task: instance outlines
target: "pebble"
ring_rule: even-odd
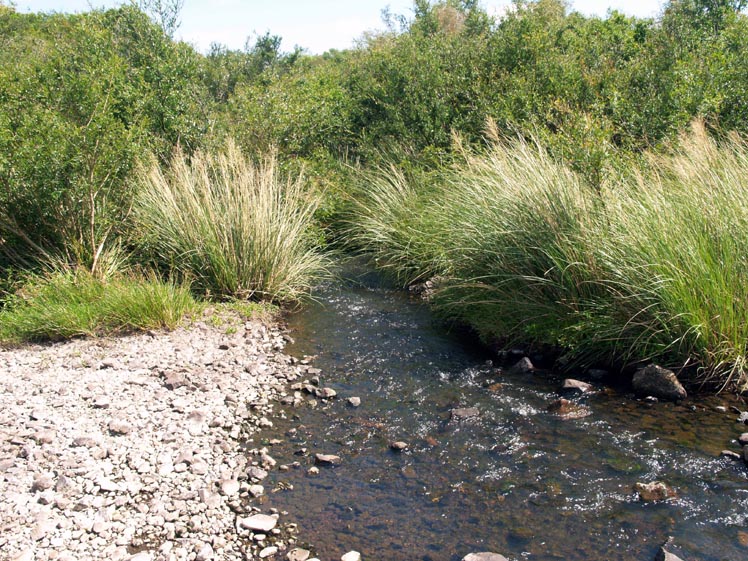
[[[309,557],[310,557],[311,553],[310,551],[302,548],[294,548],[288,552],[286,557],[288,561],[308,561]]]
[[[299,367],[277,351],[285,343],[280,330],[251,321],[240,322],[236,335],[226,335],[226,325],[216,327],[198,317],[189,328],[107,339],[80,339],[48,346],[31,346],[0,350],[0,423],[7,438],[0,438],[0,471],[3,489],[0,495],[0,558],[10,561],[101,559],[113,561],[234,561],[259,552],[245,549],[249,532],[267,535],[265,545],[284,551],[296,542],[280,540],[279,516],[255,515],[243,498],[262,497],[266,489],[256,483],[267,477],[267,471],[251,463],[240,443],[275,421],[274,405],[290,383],[300,377]],[[266,451],[260,460],[274,470],[275,461]],[[99,364],[113,364],[103,376]],[[217,348],[221,340],[228,346],[224,351]]]
[[[259,556],[262,559],[272,556],[278,553],[278,547],[274,546],[270,546],[265,548],[260,551]]]
[[[257,514],[246,518],[238,518],[237,523],[241,528],[253,531],[268,532],[276,527],[278,520],[277,518],[269,515],[261,514]]]
[[[390,448],[395,451],[402,451],[407,449],[409,445],[405,442],[401,441],[395,441],[390,444]]]
[[[347,403],[353,407],[359,407],[361,404],[361,398],[359,397],[349,397],[347,401],[349,402]]]
[[[361,554],[357,551],[353,550],[355,551],[350,551],[345,554],[341,557],[341,561],[361,561]]]

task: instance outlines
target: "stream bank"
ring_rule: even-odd
[[[281,352],[286,342],[280,328],[230,315],[209,314],[186,328],[117,338],[83,339],[47,345],[34,345],[0,351],[0,550],[5,561],[69,561],[87,559],[150,561],[253,560],[265,547],[291,548],[296,540],[295,526],[278,510],[253,506],[251,499],[272,491],[262,485],[273,460],[259,448],[250,452],[239,444],[274,425],[274,402],[282,397],[288,384],[308,370]],[[262,530],[267,538],[256,539]]]

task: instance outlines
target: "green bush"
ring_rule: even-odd
[[[166,156],[177,142],[190,150],[198,145],[208,123],[198,76],[197,54],[187,45],[173,43],[158,26],[132,6],[113,10],[75,15],[24,15],[7,8],[0,9],[0,174],[0,253],[5,261],[28,267],[40,258],[52,256],[97,271],[107,265],[101,261],[122,234],[131,204],[132,186],[131,176],[135,162],[149,149]]]

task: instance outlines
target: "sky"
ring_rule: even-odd
[[[381,11],[388,6],[393,14],[412,15],[412,0],[185,0],[181,15],[181,25],[174,36],[190,43],[204,53],[213,42],[219,43],[231,49],[242,49],[248,38],[268,32],[283,37],[282,50],[289,51],[298,45],[314,55],[333,48],[342,49],[352,47],[365,32],[383,28]],[[657,17],[661,11],[665,1],[641,0],[571,0],[571,8],[585,14],[603,16],[611,9],[642,17]],[[94,8],[122,5],[123,0],[16,0],[11,2],[19,12],[79,12]],[[493,14],[501,14],[511,0],[481,0],[481,5]]]

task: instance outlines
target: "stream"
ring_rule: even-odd
[[[563,420],[546,409],[558,397],[563,377],[553,373],[506,374],[494,367],[488,357],[447,332],[417,298],[387,286],[377,275],[351,269],[343,280],[318,292],[316,302],[288,319],[294,343],[285,350],[295,357],[314,356],[313,365],[321,370],[321,385],[337,390],[337,399],[285,410],[287,418],[272,429],[281,442],[270,451],[280,463],[300,462],[300,468],[270,475],[269,486],[294,488],[273,493],[270,503],[289,513],[324,561],[355,548],[368,561],[459,561],[469,552],[494,551],[514,560],[653,560],[661,544],[672,537],[672,551],[687,561],[739,560],[748,558],[748,467],[719,456],[722,449],[738,450],[735,440],[745,426],[735,423],[736,413],[716,410],[727,398],[707,397],[678,404],[637,400],[624,391],[598,386],[594,393],[572,399],[592,411],[585,419]],[[641,501],[633,485],[657,480],[665,482],[677,491],[677,498],[655,502]],[[338,454],[343,460],[340,466],[321,467],[318,476],[307,475],[315,453]],[[478,408],[479,417],[452,420],[453,408]],[[392,441],[406,441],[408,448],[400,453],[389,448]],[[358,408],[346,402],[353,395],[362,398]]]

